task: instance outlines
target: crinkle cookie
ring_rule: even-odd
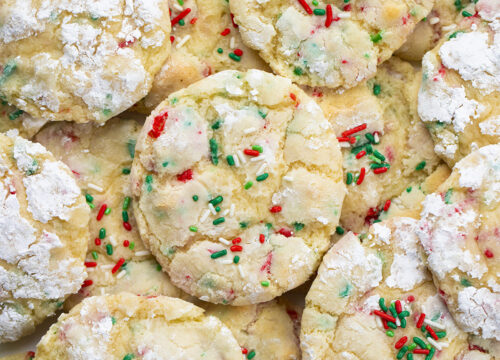
[[[36,0],[3,0],[0,5],[0,91],[12,105],[35,116],[49,120],[70,120],[78,122],[95,122],[102,123],[131,106],[147,94],[152,85],[153,79],[170,52],[170,29],[168,4],[162,0]]]
[[[458,324],[466,331],[486,339],[500,340],[500,285],[498,279],[500,272],[500,230],[498,226],[500,214],[499,192],[500,186],[500,145],[489,145],[475,151],[456,164],[449,179],[439,187],[438,192],[427,196],[423,204],[422,217],[418,235],[427,255],[427,262],[436,284]]]
[[[500,52],[500,5],[494,10],[487,8],[482,1],[478,16],[469,29],[458,31],[450,35],[437,47],[425,55],[423,61],[423,80],[418,98],[418,113],[429,129],[435,143],[435,152],[451,166],[475,149],[482,146],[500,142],[500,109],[497,105],[500,101],[500,62],[497,57]]]
[[[16,132],[8,134],[18,134],[26,138],[32,138],[46,122],[46,120],[33,118],[33,117],[21,110],[9,105],[8,103],[0,98],[0,132],[5,132],[14,130]]]
[[[164,296],[156,297],[142,297],[127,293],[87,298],[68,313],[60,316],[57,323],[53,325],[37,346],[36,360],[59,360],[82,359],[105,360],[122,360],[141,359],[145,360],[190,359],[226,360],[243,359],[240,347],[229,329],[213,316],[204,314],[204,310],[183,300]]]
[[[458,328],[440,297],[424,262],[424,256],[417,237],[418,220],[401,217],[372,225],[368,233],[360,237],[350,232],[340,239],[325,256],[306,299],[306,307],[302,318],[301,345],[303,359],[340,359],[353,360],[406,359],[492,359],[492,357],[477,350],[469,350],[467,335]]]
[[[109,121],[103,126],[62,122],[53,123],[47,126],[36,136],[36,140],[43,144],[58,158],[70,167],[84,192],[91,210],[89,247],[85,263],[87,267],[88,277],[83,287],[78,294],[71,296],[65,304],[65,308],[69,309],[85,297],[95,295],[113,294],[122,291],[143,295],[164,295],[180,297],[182,292],[174,287],[159,265],[145,247],[139,235],[131,206],[131,193],[129,184],[130,170],[135,152],[135,143],[141,127],[140,123],[134,120],[125,120],[116,118]]]
[[[249,359],[284,360],[296,360],[301,359],[298,336],[295,331],[295,322],[297,315],[296,311],[286,306],[283,302],[274,300],[269,302],[254,305],[244,306],[229,306],[204,303],[199,305],[206,309],[206,314],[215,316],[225,324],[232,332],[234,336],[242,348],[242,352]]]
[[[242,42],[238,27],[232,20],[229,8],[229,2],[222,0],[184,0],[181,6],[177,0],[168,0],[171,9],[172,35],[172,51],[169,58],[154,79],[152,89],[143,101],[143,105],[149,110],[148,114],[162,101],[173,92],[181,89],[205,77],[223,70],[232,69],[244,71],[253,68],[267,71],[268,67],[255,51],[245,46]]]
[[[235,0],[230,2],[235,21],[238,25],[244,42],[250,47],[258,51],[264,60],[269,63],[276,73],[285,76],[302,85],[350,88],[375,75],[378,65],[391,57],[392,53],[402,45],[420,20],[428,14],[433,5],[433,0],[418,0],[400,1],[396,0],[332,1],[318,1],[316,6],[308,0],[285,0],[273,1],[251,0]]]
[[[427,130],[418,117],[416,103],[421,73],[407,62],[393,58],[381,66],[375,78],[352,89],[340,93],[330,90],[316,88],[309,91],[322,108],[338,136],[343,156],[344,180],[347,186],[347,192],[344,201],[340,220],[342,228],[338,231],[343,234],[343,229],[360,232],[390,208],[390,200],[415,183],[421,182],[434,171],[440,160],[433,151],[433,142]]]
[[[87,247],[89,212],[79,188],[69,169],[62,163],[55,160],[53,155],[42,146],[19,137],[10,137],[0,134],[0,343],[13,341],[34,331],[35,326],[54,313],[60,307],[67,296],[78,291],[87,276],[83,262]]]
[[[257,70],[250,70],[246,73],[229,70],[214,75],[173,94],[158,106],[147,120],[138,140],[132,172],[134,211],[142,238],[177,287],[207,302],[242,305],[267,301],[305,282],[319,264],[322,255],[329,247],[329,237],[337,226],[345,190],[342,180],[341,156],[334,132],[317,104],[288,79]]]

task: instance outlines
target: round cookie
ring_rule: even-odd
[[[416,234],[418,221],[411,218],[395,218],[372,225],[368,233],[358,236],[350,232],[340,239],[325,256],[306,299],[306,307],[302,318],[301,345],[303,359],[346,359],[351,360],[364,359],[368,360],[409,358],[424,359],[416,354],[423,352],[426,359],[493,359],[489,355],[484,356],[480,351],[469,350],[467,335],[458,328],[439,295],[426,268],[423,255]],[[424,313],[425,321],[419,321]]]
[[[154,75],[159,71],[170,50],[170,26],[167,2],[160,0],[114,0],[110,1],[50,0],[45,1],[4,0],[0,5],[0,93],[4,95],[8,102],[34,116],[50,120],[70,120],[78,122],[103,122],[127,109],[147,94],[152,85]]]
[[[498,106],[500,99],[500,66],[496,56],[499,50],[500,32],[497,24],[500,17],[500,7],[494,10],[484,7],[485,1],[477,4],[479,16],[473,18],[469,29],[455,32],[444,39],[442,43],[423,57],[423,80],[418,98],[418,111],[421,118],[429,129],[435,143],[435,152],[451,167],[458,161],[475,149],[482,146],[500,142],[500,110]]]
[[[294,317],[298,315],[292,308],[288,308],[283,302],[274,300],[269,302],[255,305],[243,306],[229,306],[204,303],[199,305],[206,309],[206,314],[215,316],[225,324],[232,332],[234,336],[242,348],[242,352],[250,359],[254,357],[257,359],[276,360],[297,360],[301,358],[298,336],[295,331]]]
[[[132,172],[134,211],[142,238],[175,284],[189,294],[208,302],[241,305],[267,301],[303,283],[315,270],[323,254],[329,246],[329,237],[337,225],[345,190],[341,173],[341,157],[335,134],[318,105],[288,79],[257,70],[250,70],[246,73],[229,70],[218,73],[169,96],[148,118],[138,140]]]
[[[172,29],[172,51],[170,56],[154,79],[152,89],[144,99],[143,104],[149,113],[170,94],[210,75],[223,70],[232,69],[243,71],[254,68],[267,71],[268,67],[255,51],[247,47],[243,43],[237,26],[232,20],[229,8],[229,2],[218,0],[184,0],[182,7],[177,0],[169,0],[169,5],[171,9]]]
[[[456,164],[449,179],[440,186],[437,192],[426,197],[421,214],[421,222],[418,235],[427,255],[427,262],[436,284],[458,324],[466,331],[486,339],[500,340],[500,316],[498,310],[500,302],[500,285],[498,279],[500,264],[497,258],[500,254],[500,244],[498,222],[500,215],[500,206],[498,192],[500,184],[500,145],[489,145],[473,152]]]
[[[46,122],[46,120],[40,119],[36,119],[21,110],[9,105],[8,103],[0,98],[0,132],[6,132],[10,130],[15,130],[17,134],[26,138],[32,138]]]
[[[377,65],[390,58],[393,52],[401,46],[420,20],[428,14],[433,4],[433,0],[414,0],[402,2],[394,0],[344,1],[319,1],[317,7],[305,0],[282,0],[276,1],[238,0],[229,2],[235,21],[238,25],[244,42],[250,47],[258,51],[264,60],[269,63],[275,72],[291,79],[301,85],[351,88],[364,80],[375,76]]]
[[[110,120],[103,126],[62,122],[53,123],[47,126],[36,136],[36,140],[46,146],[57,158],[66,163],[75,174],[80,187],[84,190],[92,214],[89,226],[90,233],[89,246],[86,258],[88,277],[83,288],[77,294],[70,297],[65,304],[65,309],[70,309],[87,296],[110,294],[126,291],[142,295],[166,295],[181,298],[181,291],[173,286],[165,273],[144,246],[138,232],[131,205],[129,178],[130,169],[135,152],[135,144],[142,125],[137,121],[114,118]]]
[[[60,307],[67,296],[78,291],[86,276],[85,268],[83,262],[87,246],[89,213],[83,197],[70,171],[63,163],[59,162],[42,146],[19,137],[9,137],[0,133],[0,343],[14,341],[27,334],[34,331],[35,326],[54,313]]]
[[[347,185],[347,191],[342,208],[339,233],[343,233],[343,229],[360,232],[390,208],[390,199],[399,195],[412,184],[421,182],[434,171],[440,160],[434,153],[432,139],[417,115],[416,103],[421,73],[410,64],[395,57],[380,66],[375,78],[352,89],[341,92],[319,88],[309,90],[324,111],[338,136],[343,156],[344,181]]]
[[[121,293],[116,295],[98,296],[86,299],[68,313],[60,316],[57,323],[53,325],[37,346],[36,360],[61,359],[83,359],[89,358],[97,360],[148,359],[201,359],[220,360],[243,359],[240,347],[228,328],[213,316],[203,314],[203,309],[182,300],[163,296],[150,298],[137,296],[127,293]]]

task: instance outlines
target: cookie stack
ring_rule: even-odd
[[[50,0],[0,0],[0,355],[12,360],[252,359],[273,360],[442,359],[483,360],[500,358],[500,110],[500,1],[496,0]]]

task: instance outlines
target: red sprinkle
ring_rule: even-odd
[[[124,247],[128,247],[130,244],[129,240],[125,240],[124,239],[123,244]]]
[[[338,142],[350,142],[351,138],[347,137],[337,137]]]
[[[493,258],[494,256],[493,252],[491,250],[487,249],[486,249],[484,253],[487,258]]]
[[[282,207],[280,206],[274,206],[270,208],[270,212],[273,213],[278,213],[282,211]]]
[[[260,155],[259,151],[250,149],[244,149],[244,154],[247,154],[245,155],[256,157]]]
[[[383,208],[383,211],[387,212],[389,209],[391,205],[391,200],[387,200]]]
[[[277,232],[280,234],[288,238],[289,237],[293,236],[293,234],[291,230],[283,228],[282,228]]]
[[[405,336],[403,337],[396,342],[395,347],[397,349],[398,349],[402,348],[405,343],[406,343],[408,339],[407,336]]]
[[[190,23],[193,25],[197,22],[198,18],[195,17],[191,19]]]
[[[424,322],[426,314],[422,313],[419,318],[416,325],[417,328],[421,328]]]
[[[312,9],[310,7],[305,0],[298,0],[299,2],[307,13],[310,15],[314,14],[313,13]]]
[[[107,205],[106,204],[102,204],[100,208],[98,214],[96,218],[99,222],[100,221],[104,215],[105,212],[107,208]]]
[[[384,329],[387,329],[385,330],[389,329],[389,325],[388,327],[387,322],[385,319],[382,319],[382,322]]]
[[[430,352],[430,350],[428,349],[414,349],[413,352],[415,354],[429,354]]]
[[[236,28],[238,28],[238,26],[234,21],[234,14],[231,13],[230,15],[233,27]]]
[[[346,11],[350,11],[351,9],[351,4],[346,4],[348,5],[344,6],[343,10]]]
[[[407,301],[410,302],[410,303],[415,301],[415,297],[413,295],[409,295],[411,296],[408,296]]]
[[[238,48],[234,50],[233,53],[238,56],[242,56],[243,55],[243,51],[240,49]]]
[[[373,169],[373,172],[376,174],[381,174],[387,172],[388,168],[384,167],[380,168],[377,168]]]
[[[296,95],[294,93],[290,93],[289,95],[292,100],[295,101],[297,100]]]
[[[96,267],[97,265],[97,263],[95,262],[86,262],[84,263],[86,267]]]
[[[191,11],[191,9],[189,8],[187,8],[180,13],[175,18],[171,20],[171,26],[173,26],[179,22],[182,19],[188,15]]]
[[[366,155],[366,151],[364,150],[360,151],[356,156],[356,159],[359,159]]]
[[[229,28],[225,28],[220,34],[223,36],[227,36],[231,31]]]
[[[82,285],[82,288],[90,286],[93,284],[93,281],[89,279],[87,280],[85,280]]]
[[[230,248],[231,251],[234,252],[238,252],[242,251],[242,246],[238,245],[232,245]]]
[[[439,338],[434,331],[429,325],[426,325],[425,329],[426,329],[435,340],[439,340]]]
[[[177,175],[177,180],[182,182],[186,182],[193,179],[193,173],[191,169],[188,169],[182,173]]]
[[[396,312],[398,313],[398,314],[402,312],[402,306],[400,300],[396,300],[395,305]]]
[[[94,241],[96,246],[100,246],[101,244],[101,239],[99,238],[95,238],[95,239]]]
[[[124,229],[125,228],[127,231],[131,231],[132,229],[132,228],[129,222],[123,222]]]
[[[124,258],[120,258],[113,268],[112,269],[111,271],[112,273],[113,274],[117,272],[123,264],[124,264],[125,260]]]
[[[259,238],[260,243],[264,243],[265,241],[265,235],[263,234],[261,234],[260,233]]]
[[[396,322],[396,319],[390,315],[387,314],[383,312],[378,310],[374,310],[373,313],[381,318],[391,322]]]
[[[175,36],[170,36],[170,40],[172,44],[175,40]]]
[[[237,244],[241,242],[241,238],[239,237],[238,237],[232,240],[232,242],[233,244]]]
[[[148,135],[153,138],[158,138],[163,130],[165,125],[166,120],[168,117],[168,112],[166,112],[162,114],[155,117],[153,121],[152,129],[148,132]]]
[[[364,179],[366,171],[364,167],[362,168],[361,168],[359,176],[357,181],[357,185],[361,185]]]
[[[345,131],[341,134],[344,137],[346,137],[361,131],[366,129],[367,128],[367,124],[365,122],[364,124],[357,126],[351,129],[349,129]]]
[[[248,352],[249,351],[245,348],[242,348],[242,354],[247,354]]]
[[[329,3],[326,7],[326,16],[325,27],[329,28],[333,21],[333,15],[332,8],[330,4]]]

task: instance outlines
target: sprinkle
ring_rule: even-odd
[[[371,34],[370,37],[370,38],[373,43],[377,43],[381,41],[383,37],[382,36],[382,32],[379,32],[375,34]]]
[[[254,133],[257,129],[255,127],[252,127],[248,128],[244,130],[244,134],[249,134]]]
[[[381,93],[381,88],[380,84],[374,84],[373,87],[373,94],[377,96]]]
[[[280,206],[274,206],[270,208],[270,212],[273,213],[278,213],[282,211],[282,207]]]
[[[94,241],[96,246],[100,246],[101,244],[101,239],[97,238],[96,237]]]
[[[105,228],[101,228],[99,231],[99,237],[100,239],[104,239],[106,235],[106,230]]]
[[[398,349],[402,348],[405,343],[406,343],[408,339],[407,336],[405,336],[403,337],[396,342],[395,347],[397,349]]]
[[[364,179],[366,171],[364,167],[362,169],[361,167],[360,173],[358,179],[356,183],[357,185],[361,185]]]
[[[439,339],[438,337],[432,328],[428,325],[427,324],[425,328],[434,339],[434,340],[438,340]]]
[[[280,234],[288,238],[289,237],[293,236],[293,233],[291,232],[292,231],[284,228],[282,228],[277,232]]]
[[[256,180],[260,182],[261,181],[263,181],[267,179],[269,175],[268,173],[263,173],[265,174],[262,174],[256,177]]]
[[[244,184],[244,189],[247,190],[253,186],[253,182],[252,181],[248,181],[248,182]]]
[[[223,49],[222,48],[218,48],[217,51],[220,55],[221,54],[223,53]]]
[[[131,360],[135,358],[135,355],[130,353],[126,355],[125,355],[123,359],[124,360]]]
[[[257,353],[253,350],[252,350],[248,353],[247,358],[248,360],[249,358],[249,360],[254,358],[256,354]]]
[[[245,277],[246,274],[245,273],[242,267],[241,268],[241,264],[238,265],[238,270],[241,277]]]
[[[225,28],[220,34],[223,36],[227,36],[231,31],[229,28]]]
[[[349,172],[348,172],[346,176],[346,184],[349,185],[353,182],[353,174]]]
[[[430,350],[429,352],[429,349],[417,349],[413,350],[413,353],[416,354],[429,354]]]
[[[218,164],[218,145],[215,139],[213,138],[212,137],[209,141],[210,150],[211,154],[211,159],[213,164],[216,165]]]
[[[401,320],[402,319],[410,315],[410,312],[408,311],[403,311],[399,313],[398,316]]]
[[[176,46],[177,49],[181,48],[191,37],[191,35],[187,35],[179,41]]]
[[[214,207],[210,202],[208,205],[210,212],[214,215],[218,214],[217,213],[216,209]]]
[[[347,137],[351,135],[366,129],[367,128],[367,124],[365,122],[364,124],[357,126],[351,129],[345,131],[341,134],[343,138],[344,137]]]
[[[360,151],[356,156],[356,159],[359,159],[366,155],[366,151],[364,150]]]
[[[229,166],[234,166],[235,164],[234,157],[232,155],[228,155],[226,158],[227,162]]]
[[[423,161],[421,162],[417,165],[415,169],[418,171],[422,170],[424,169],[426,165],[426,161]]]
[[[433,357],[436,350],[435,348],[431,348],[429,354],[426,356],[425,360],[431,360]]]
[[[135,252],[135,256],[141,257],[142,256],[149,256],[151,253],[149,251],[145,250],[143,251],[141,251]]]
[[[303,7],[307,14],[312,15],[313,13],[312,9],[310,7],[305,0],[298,0],[302,7]]]
[[[89,194],[86,194],[85,197],[87,202],[88,202],[92,203],[94,198]]]
[[[386,335],[390,337],[394,337],[394,332],[390,330],[387,330],[386,333]]]
[[[470,17],[474,15],[469,12],[465,10],[463,11],[462,12],[462,16],[465,17]]]
[[[131,242],[129,246],[129,249],[132,250],[135,248],[135,242]]]
[[[122,173],[126,175],[130,174],[131,171],[130,168],[123,168],[122,171]]]
[[[269,281],[262,281],[261,284],[262,286],[267,287],[269,286]]]
[[[112,273],[113,274],[117,272],[123,264],[124,264],[125,260],[124,258],[120,258],[113,268],[112,269],[111,271]]]
[[[226,245],[230,245],[231,243],[230,241],[225,239],[221,237],[220,236],[218,240],[220,240],[218,241]]]
[[[105,212],[107,208],[107,205],[106,204],[102,204],[100,208],[98,214],[96,218],[99,222],[100,221],[104,215]]]
[[[93,284],[93,281],[89,279],[87,280],[85,280],[82,284],[82,288],[90,286]]]
[[[164,129],[165,124],[166,120],[168,117],[168,112],[165,112],[161,114],[156,116],[153,120],[152,129],[148,132],[148,136],[155,139],[159,137]],[[135,141],[134,143],[134,149],[135,147]],[[134,151],[134,156],[135,154],[135,149]]]
[[[374,143],[375,141],[374,136],[370,133],[366,133],[365,136],[367,140],[371,143]]]
[[[232,49],[234,49],[236,44],[235,43],[235,37],[233,36],[232,38],[231,36],[230,43],[229,47]]]
[[[395,303],[395,307],[396,311],[398,314],[402,312],[402,305],[400,301],[401,300],[396,300]]]
[[[24,113],[24,111],[19,109],[17,109],[15,110],[8,115],[8,116],[10,120],[14,120],[16,119]]]
[[[390,328],[395,329],[397,329],[397,325],[393,322],[387,322],[387,324]]]
[[[231,53],[230,54],[229,52],[228,57],[237,62],[241,61],[241,57],[236,55],[237,54]]]
[[[265,157],[261,155],[262,156],[252,157],[251,156],[250,161],[253,162],[259,162],[265,160]],[[264,165],[267,166],[267,165],[268,164]]]
[[[254,157],[256,157],[260,155],[259,151],[250,149],[244,149],[243,153],[246,155]]]
[[[330,4],[329,3],[326,7],[326,15],[325,26],[326,28],[330,27],[333,21],[333,13],[332,8]]]
[[[92,189],[99,192],[103,192],[104,190],[104,189],[92,183],[88,183],[87,186]]]
[[[227,255],[227,250],[225,249],[222,250],[211,254],[211,258],[213,259],[217,259],[217,258]]]
[[[267,165],[267,163],[263,163],[256,173],[259,174],[263,174],[265,169],[266,169]],[[255,159],[257,158],[252,158],[252,160]]]
[[[237,153],[238,157],[242,164],[245,164],[247,162],[245,156],[244,156],[242,151],[240,150],[239,150],[235,153]]]
[[[200,219],[200,222],[203,222],[207,219],[210,214],[210,210],[207,209],[202,215]]]
[[[127,231],[131,231],[132,229],[132,228],[129,222],[123,222],[123,226]]]
[[[127,196],[127,197],[124,198],[122,209],[125,210],[127,210],[129,206],[130,202],[130,200],[131,198]]]
[[[417,345],[423,349],[426,349],[427,348],[427,344],[421,339],[418,337],[413,337],[413,342],[417,344]]]
[[[408,349],[410,350],[408,351],[413,351],[417,346],[415,343],[411,343],[413,344],[409,345]]]
[[[221,218],[218,218],[214,220],[213,221],[213,225],[218,225],[225,222],[225,218],[223,217],[219,217]]]
[[[126,275],[126,270],[122,270],[116,277],[118,279],[120,279]]]
[[[130,244],[129,240],[125,240],[124,239],[123,244],[124,247],[128,247]]]
[[[92,268],[97,266],[97,263],[95,262],[85,262],[84,265],[88,268]]]
[[[424,322],[426,324],[433,327],[437,328],[441,330],[444,330],[445,328],[445,326],[441,324],[428,319],[425,319]]]
[[[111,256],[113,253],[113,248],[111,244],[107,244],[106,247],[106,251],[107,255]]]
[[[171,20],[171,25],[172,27],[185,17],[191,12],[191,9],[189,8],[187,8],[178,14],[175,18]]]
[[[381,309],[385,312],[388,310],[387,306],[385,304],[385,300],[384,298],[380,298],[379,301],[379,305]]]
[[[390,322],[395,322],[396,320],[395,318],[389,315],[384,312],[378,310],[374,310],[373,313],[378,316]]]
[[[445,337],[446,335],[446,331],[439,331],[441,332],[436,332],[436,334],[440,339]]]
[[[197,232],[198,230],[199,229],[195,226],[190,226],[189,229],[191,232]]]
[[[98,259],[98,255],[96,251],[92,251],[91,254],[94,260],[97,260]]]
[[[326,14],[326,10],[324,9],[314,9],[313,12],[313,14],[318,16],[322,16]]]
[[[402,359],[404,355],[405,355],[408,350],[408,347],[407,346],[403,346],[398,353],[396,357],[398,359]]]
[[[382,161],[385,161],[386,159],[384,155],[379,152],[380,151],[375,150],[373,153],[374,156],[378,159]]]
[[[238,263],[240,259],[240,258],[237,254],[235,257],[234,255],[233,262],[233,263],[238,264]]]
[[[419,318],[416,324],[417,329],[418,328],[421,328],[424,323],[425,317],[426,317],[425,313],[422,313]]]
[[[342,235],[346,232],[345,231],[342,227],[338,226],[336,228],[336,232],[338,235]]]
[[[188,181],[193,179],[193,172],[191,169],[187,169],[189,170],[186,170],[180,174],[177,175],[177,180],[184,183]]]
[[[231,251],[234,252],[238,252],[242,251],[242,246],[240,245],[232,245],[230,248]]]

